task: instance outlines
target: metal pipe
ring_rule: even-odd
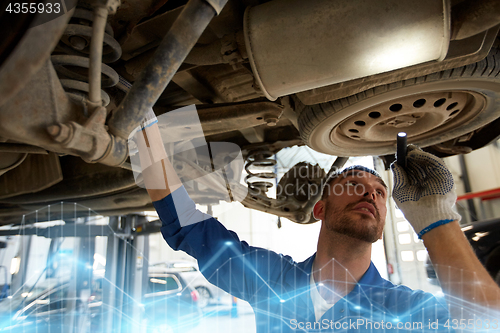
[[[190,0],[186,5],[158,47],[153,57],[134,84],[123,101],[114,111],[108,124],[111,132],[116,135],[125,139],[144,117],[146,111],[153,106],[172,78],[211,20],[217,14],[216,9],[203,0]],[[228,0],[223,0],[219,2],[220,9]]]
[[[470,1],[465,1],[458,4],[452,8],[451,33],[451,40],[461,40],[475,35],[493,27],[500,23],[500,2],[497,0],[474,0]]]
[[[106,26],[108,11],[106,7],[97,6],[94,10],[94,17],[92,31],[92,37],[90,47],[89,79],[89,101],[96,106],[102,106],[101,95],[101,70],[103,46],[104,34]]]
[[[330,171],[334,168],[336,168],[338,170],[344,166],[347,161],[348,161],[349,157],[344,157],[338,156],[332,165]]]

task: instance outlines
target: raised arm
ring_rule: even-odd
[[[281,276],[286,272],[295,268],[292,259],[264,249],[249,246],[246,242],[240,240],[235,233],[227,229],[218,221],[212,217],[197,210],[195,204],[188,195],[167,156],[154,114],[149,116],[141,130],[136,133],[134,138],[138,149],[141,171],[145,186],[157,211],[162,222],[161,232],[168,244],[175,250],[182,250],[198,260],[201,271],[209,281],[224,290],[240,298],[258,304],[259,295],[266,298],[280,289]]]
[[[424,152],[418,147],[410,145],[408,149],[407,162],[407,167],[403,168],[395,163],[391,165],[394,175],[394,183],[393,198],[426,247],[444,293],[448,296],[448,302],[454,315],[457,309],[461,310],[465,306],[468,310],[481,308],[500,311],[500,289],[493,280],[477,258],[459,226],[460,216],[453,208],[456,201],[453,178],[443,161],[431,154]]]
[[[443,291],[447,294],[454,296],[454,303],[461,306],[465,304],[463,301],[490,308],[500,310],[500,289],[477,258],[470,245],[460,228],[457,220],[431,230],[422,236],[422,238],[439,278]]]
[[[139,155],[141,172],[144,180],[144,184],[152,201],[157,201],[163,199],[182,185],[167,156],[163,143],[157,120],[152,110],[150,110],[139,131],[135,135],[135,140]]]

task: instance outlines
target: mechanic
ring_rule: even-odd
[[[231,294],[250,303],[255,313],[257,332],[334,331],[373,331],[394,329],[424,331],[448,330],[453,327],[446,302],[422,291],[395,285],[381,277],[371,260],[371,244],[382,237],[387,210],[388,189],[385,183],[375,171],[361,166],[355,166],[327,175],[322,197],[313,208],[314,216],[322,221],[316,254],[299,264],[290,257],[264,249],[250,246],[212,217],[197,210],[167,158],[157,125],[151,121],[139,134],[144,136],[144,144],[139,146],[144,183],[162,222],[161,231],[165,240],[175,250],[182,250],[197,259],[202,272],[210,282]],[[499,308],[499,289],[475,256],[459,226],[460,216],[452,208],[456,200],[452,175],[441,160],[411,144],[408,149],[406,170],[393,163],[394,183],[393,196],[398,206],[424,243],[434,264],[445,295],[486,307]],[[477,288],[463,288],[473,282]]]

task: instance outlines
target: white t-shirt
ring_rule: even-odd
[[[314,280],[313,274],[311,271],[310,286],[310,293],[312,301],[314,308],[316,321],[319,321],[323,314],[327,311],[332,307],[333,307],[335,303],[327,303],[319,293]]]

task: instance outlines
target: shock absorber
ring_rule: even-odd
[[[90,61],[89,56],[91,51],[92,26],[94,19],[92,11],[81,8],[77,8],[61,39],[56,50],[66,54],[53,55],[51,59],[55,69],[61,78],[61,83],[71,98],[75,99],[79,101],[88,102],[90,89],[89,82],[89,73]],[[122,52],[121,47],[117,41],[113,38],[113,31],[110,25],[106,24],[103,41],[102,62],[107,63],[114,62],[120,58]],[[105,64],[101,64],[101,87],[106,88],[115,86],[119,81],[119,77],[116,71]],[[110,101],[108,94],[101,89],[102,106],[107,106]]]
[[[267,192],[269,188],[273,187],[273,183],[269,181],[266,181],[266,179],[272,179],[276,178],[276,174],[273,169],[273,171],[260,172],[255,172],[249,169],[254,167],[259,168],[274,168],[277,163],[275,159],[271,158],[273,155],[273,153],[267,150],[251,151],[247,157],[247,162],[245,166],[245,169],[248,174],[245,178],[245,182],[247,183],[249,189],[256,191]],[[254,179],[256,178],[260,178],[260,180]]]

